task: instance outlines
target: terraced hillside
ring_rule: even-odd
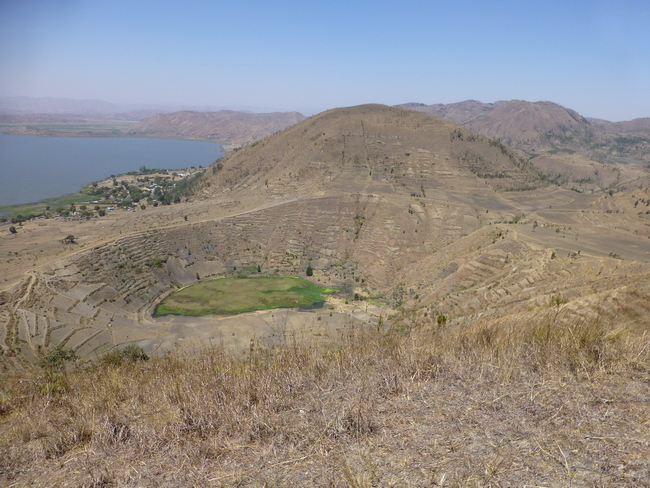
[[[471,193],[473,189],[520,190],[545,186],[541,173],[502,144],[457,126],[438,117],[402,109],[377,105],[366,105],[347,109],[337,109],[319,114],[285,130],[281,135],[267,138],[253,144],[244,151],[230,153],[221,162],[221,170],[215,167],[206,177],[205,184],[215,184],[221,191],[256,190],[271,198],[327,190],[405,195],[419,194],[432,196],[439,189]],[[214,188],[207,188],[206,194],[214,194]]]
[[[435,322],[443,315],[445,321],[470,324],[481,319],[514,326],[523,317],[552,314],[552,303],[563,304],[558,320],[576,320],[580,317],[609,317],[641,327],[650,326],[650,213],[646,213],[650,192],[647,187],[616,193],[579,193],[550,184],[534,167],[506,146],[431,115],[395,108],[373,105],[326,111],[244,149],[230,153],[203,174],[190,200],[173,206],[115,215],[109,220],[86,223],[30,222],[0,243],[0,255],[13,254],[1,264],[12,277],[22,269],[26,276],[7,281],[0,302],[0,342],[5,360],[19,368],[21,358],[36,360],[42,352],[61,345],[89,358],[123,344],[137,343],[150,353],[210,341],[220,341],[244,351],[252,340],[272,341],[287,330],[300,335],[325,334],[356,324],[381,323],[391,320]],[[265,312],[225,318],[151,317],[154,306],[175,288],[206,278],[244,273],[303,274],[310,264],[314,269],[314,281],[346,288],[349,294],[318,312]],[[77,248],[38,237],[54,235],[54,231],[79,237]]]

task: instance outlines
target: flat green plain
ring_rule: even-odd
[[[279,308],[310,308],[325,300],[325,295],[333,293],[336,289],[321,287],[301,278],[289,276],[282,277],[230,278],[219,278],[202,281],[182,288],[168,296],[157,306],[154,315],[159,316],[168,314],[194,316],[211,315],[228,315],[259,310],[265,310]]]

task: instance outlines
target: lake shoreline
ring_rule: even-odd
[[[132,172],[137,172],[140,167],[174,170],[195,167],[208,167],[225,154],[224,144],[216,140],[202,140],[179,138],[107,134],[100,136],[96,134],[81,137],[62,132],[58,136],[22,134],[12,134],[5,131],[0,134],[0,171],[3,177],[0,183],[0,215],[19,213],[26,207],[44,205],[46,201],[78,195],[83,188],[95,181],[103,180],[112,175],[122,175]]]
[[[223,146],[230,146],[230,141],[223,139],[198,138],[172,134],[157,134],[133,133],[114,131],[89,131],[91,130],[73,131],[50,129],[41,127],[17,126],[0,131],[0,134],[42,137],[61,137],[84,138],[144,138],[174,140],[179,140],[214,143]]]

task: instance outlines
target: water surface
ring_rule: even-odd
[[[191,167],[208,166],[223,155],[221,145],[208,142],[147,138],[107,138],[49,137],[0,134],[0,206],[30,203],[77,191],[85,184],[119,174],[137,170],[142,166],[160,169],[181,169]]]

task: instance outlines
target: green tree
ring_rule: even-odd
[[[16,234],[17,232],[17,231],[15,226],[11,226],[10,225],[9,230],[11,234]]]
[[[313,276],[313,269],[311,265],[308,265],[307,269],[306,270],[306,276]]]
[[[64,244],[65,243],[74,244],[76,240],[76,238],[74,235],[71,234],[67,236],[63,239]]]

